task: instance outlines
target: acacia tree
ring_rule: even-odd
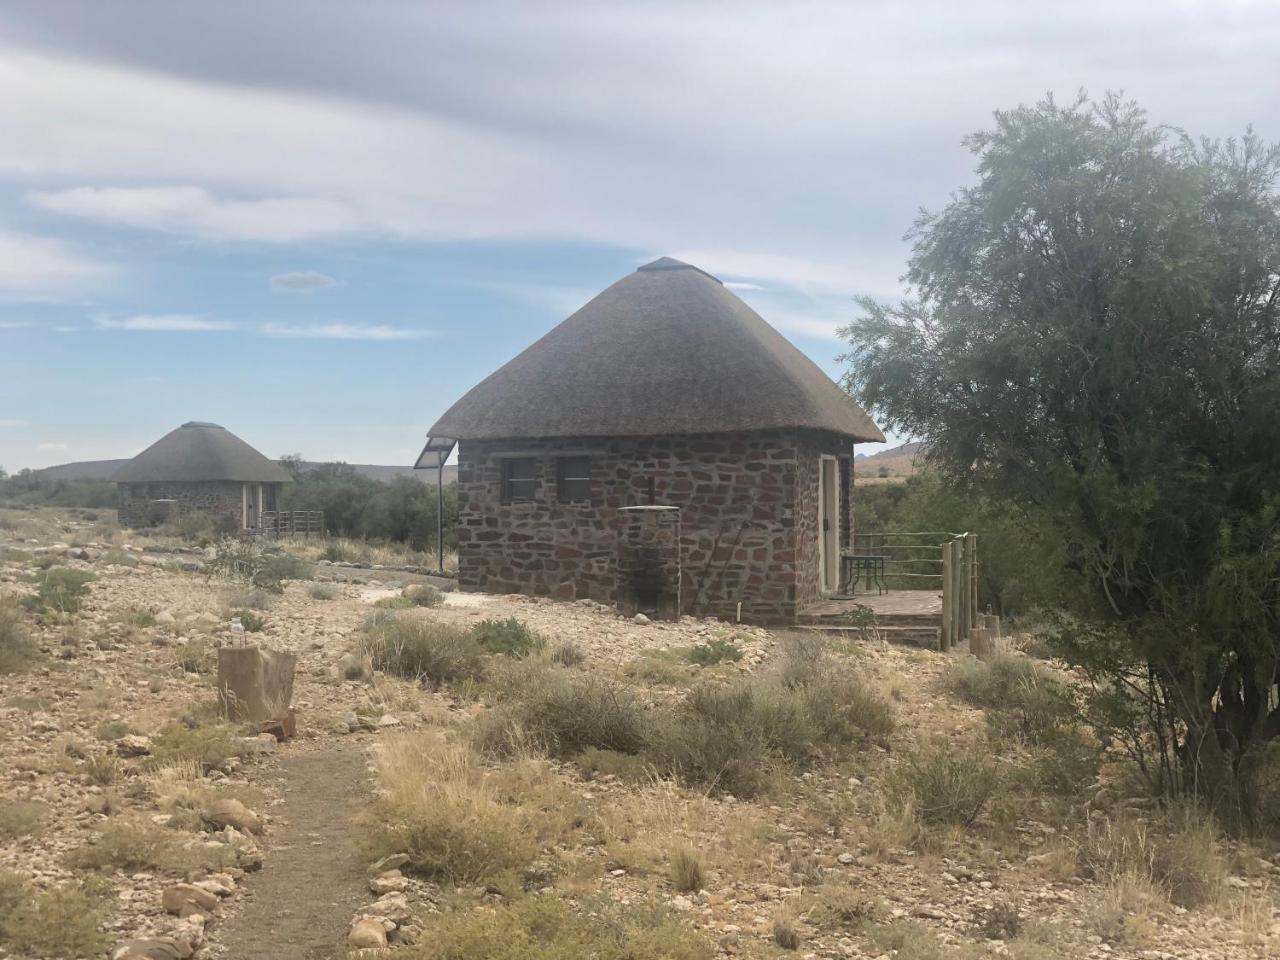
[[[862,299],[860,316],[841,332],[849,342],[847,385],[889,428],[927,441],[931,462],[948,480],[1054,531],[1067,559],[1061,572],[1075,628],[1063,637],[1071,655],[1107,680],[1118,703],[1138,710],[1151,723],[1133,745],[1140,759],[1155,745],[1153,776],[1165,786],[1190,790],[1248,811],[1261,747],[1279,734],[1280,582],[1280,152],[1252,134],[1222,143],[1196,140],[1151,124],[1139,107],[1110,96],[1098,104],[1082,97],[1067,107],[1049,100],[995,115],[995,128],[967,140],[977,157],[977,183],[958,192],[941,212],[921,214],[910,234],[909,299],[893,305]]]

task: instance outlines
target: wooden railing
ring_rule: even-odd
[[[274,537],[291,536],[309,537],[314,536],[323,536],[325,532],[323,511],[263,511],[260,516],[258,531],[262,535]]]
[[[942,595],[942,619],[941,646],[944,651],[968,637],[975,626],[979,626],[977,597],[978,575],[977,534],[945,531],[875,531],[854,534],[852,547],[855,554],[884,557],[885,584],[891,589],[940,590]]]

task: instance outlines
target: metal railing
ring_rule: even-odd
[[[976,534],[944,531],[873,531],[853,534],[851,553],[883,558],[885,583],[891,589],[938,590],[942,592],[942,618],[941,647],[945,650],[968,637],[978,622],[978,559]]]

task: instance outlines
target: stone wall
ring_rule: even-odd
[[[851,446],[840,438],[800,431],[764,431],[752,434],[647,438],[484,441],[462,441],[459,450],[459,580],[462,590],[541,595],[567,600],[587,598],[611,605],[619,603],[618,545],[628,519],[619,508],[653,503],[681,508],[681,594],[684,613],[733,620],[741,603],[743,621],[773,623],[792,621],[798,600],[816,591],[816,497],[816,474],[812,483],[814,495],[798,499],[800,474],[811,475],[807,461],[821,451],[850,453]],[[561,502],[557,495],[557,457],[590,456],[591,500]],[[531,500],[503,500],[503,460],[510,458],[534,458],[535,490]],[[811,553],[813,570],[798,573],[798,565],[805,566]],[[800,517],[812,509],[812,520]]]
[[[178,514],[200,511],[232,519],[238,529],[243,520],[243,483],[231,481],[206,481],[198,482],[118,483],[120,524],[129,527],[145,527],[160,521],[166,509]],[[155,504],[158,499],[175,501],[170,508]],[[269,486],[276,485],[264,484],[264,501]]]

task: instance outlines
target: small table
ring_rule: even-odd
[[[841,582],[846,585],[851,595],[856,593],[857,583],[861,576],[864,580],[866,590],[870,590],[873,584],[877,587],[877,594],[888,593],[888,588],[885,573],[885,564],[887,557],[883,555],[865,555],[846,553],[841,556],[843,568]]]

